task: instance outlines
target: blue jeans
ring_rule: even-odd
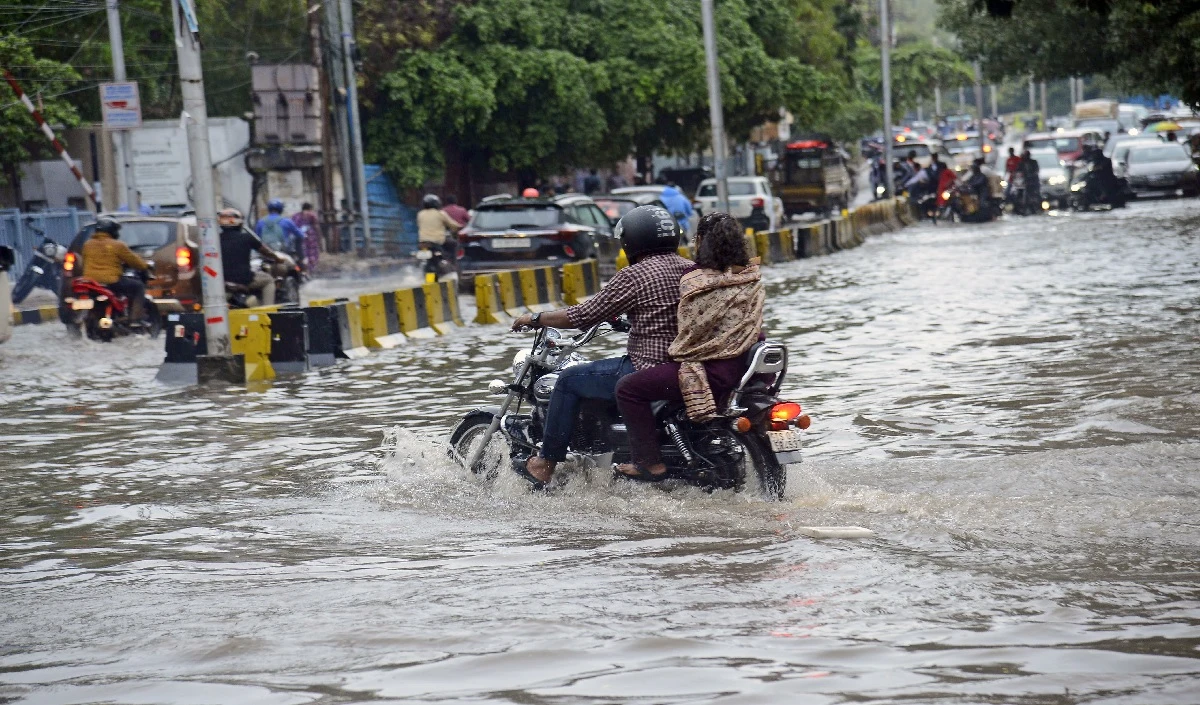
[[[635,371],[627,356],[601,360],[568,368],[561,373],[557,381],[549,404],[543,438],[542,458],[555,462],[564,460],[577,417],[580,403],[584,399],[593,399],[615,401],[617,382],[623,377]]]

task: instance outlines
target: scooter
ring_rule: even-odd
[[[304,270],[288,255],[276,252],[279,262],[269,262],[256,256],[251,257],[251,266],[269,274],[275,278],[275,294],[273,304],[300,304],[300,287],[304,279]],[[242,284],[226,281],[225,285],[227,304],[234,309],[253,308],[264,304],[258,290]]]
[[[457,239],[447,236],[440,247],[432,244],[423,242],[419,244],[419,248],[414,254],[415,259],[423,266],[426,283],[454,280],[458,279],[457,268],[454,262],[447,254],[457,252]]]
[[[63,303],[69,307],[70,312],[65,321],[69,332],[73,335],[103,342],[110,342],[117,337],[140,334],[155,338],[161,331],[162,319],[152,297],[146,296],[143,303],[142,315],[137,321],[131,318],[132,302],[114,292],[109,288],[91,279],[79,277],[72,280],[72,296],[63,299]],[[144,283],[153,277],[146,271],[126,270],[125,276],[138,276]]]
[[[789,365],[787,348],[776,341],[757,342],[746,354],[747,372],[713,421],[692,422],[681,404],[660,403],[654,408],[662,455],[668,470],[663,483],[680,483],[710,490],[723,489],[744,490],[749,476],[754,476],[763,495],[770,499],[783,499],[787,464],[800,462],[802,431],[812,423],[799,404],[777,398]],[[506,395],[500,407],[481,407],[466,414],[451,433],[449,453],[462,467],[490,479],[495,478],[507,462],[514,471],[523,467],[541,442],[551,397],[561,371],[586,361],[576,352],[601,334],[629,331],[629,322],[619,319],[595,326],[575,337],[565,337],[560,330],[545,327],[536,333],[530,350],[520,350],[513,361],[513,381],[494,380],[488,387],[492,393]],[[569,445],[568,464],[584,469],[631,461],[626,428],[613,402],[584,401]],[[508,459],[491,446],[497,432],[508,444]],[[523,404],[528,404],[529,411],[521,414]]]
[[[29,224],[25,225],[43,237],[42,243],[34,248],[32,258],[22,275],[16,281],[12,290],[12,302],[19,305],[37,286],[54,292],[57,297],[60,293],[62,282],[61,264],[65,258],[67,248],[46,237],[44,233]]]

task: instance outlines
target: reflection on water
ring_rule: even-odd
[[[1124,213],[1018,220],[978,227],[921,227],[874,239],[858,250],[767,269],[770,333],[787,341],[794,355],[789,390],[814,418],[805,464],[791,469],[788,502],[767,504],[748,497],[615,484],[602,474],[575,478],[556,496],[530,496],[513,477],[487,485],[456,470],[440,445],[458,413],[487,400],[485,382],[503,374],[524,337],[480,327],[254,389],[181,390],[152,383],[162,343],[129,340],[110,346],[70,341],[56,325],[21,329],[0,350],[0,585],[0,701],[39,703],[289,703],[388,700],[538,703],[797,702],[1195,703],[1198,695],[1199,424],[1200,242],[1193,202],[1133,206]],[[795,530],[809,524],[858,524],[876,529],[878,539],[814,542]],[[594,347],[593,354],[620,350],[614,338]]]

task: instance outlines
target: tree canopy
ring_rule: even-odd
[[[939,0],[942,7],[941,26],[959,36],[965,56],[980,60],[985,77],[990,80],[1032,75],[1039,80],[1105,74],[1129,92],[1173,93],[1194,107],[1200,106],[1200,5],[1194,0],[1021,0],[1009,3],[995,3],[998,14],[989,14],[988,7],[976,0]]]
[[[694,151],[707,145],[709,132],[705,64],[698,3],[693,0],[478,0],[471,4],[429,8],[432,21],[425,32],[362,38],[368,58],[378,56],[378,46],[397,46],[389,69],[374,88],[367,132],[368,152],[405,185],[418,186],[444,169],[447,151],[478,167],[549,175],[566,167],[615,162],[632,153]],[[780,108],[788,109],[802,125],[830,117],[847,90],[839,59],[845,45],[835,28],[834,0],[722,0],[715,9],[727,130],[735,138],[745,137],[753,127],[778,117]]]
[[[36,57],[27,40],[11,35],[0,35],[0,69],[9,69],[22,86],[48,123],[71,126],[78,122],[78,114],[74,106],[62,95],[67,87],[79,79],[78,74],[68,65],[49,59]],[[15,174],[18,165],[35,157],[53,153],[52,148],[39,131],[38,126],[26,108],[5,84],[0,90],[0,142],[0,182],[10,181]]]

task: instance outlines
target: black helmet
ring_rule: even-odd
[[[121,224],[112,218],[102,217],[97,222],[95,228],[95,232],[107,232],[115,238],[119,238],[119,234],[121,229]]]
[[[627,258],[632,265],[644,257],[653,254],[677,251],[680,239],[676,222],[672,215],[663,207],[655,205],[644,205],[630,211],[620,219],[615,227],[614,234],[620,239]]]
[[[436,209],[441,208],[441,202],[437,195],[431,194],[426,194],[423,199],[423,207],[427,209],[431,208]]]

